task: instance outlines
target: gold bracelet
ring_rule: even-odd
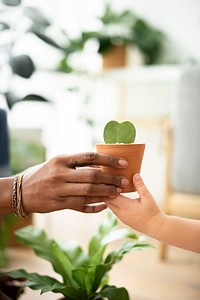
[[[21,174],[18,176],[17,185],[17,209],[19,217],[24,218],[28,216],[29,214],[30,213],[26,213],[23,208],[22,199],[22,186],[23,174]]]
[[[21,175],[17,175],[13,183],[12,203],[12,207],[15,214],[15,215],[20,217],[23,218],[27,217],[29,214],[24,211],[22,201],[22,184],[23,174],[19,174]]]

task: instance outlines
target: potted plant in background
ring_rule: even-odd
[[[127,121],[120,123],[116,121],[109,121],[106,125],[103,133],[105,144],[97,144],[96,146],[97,152],[107,154],[113,155],[119,157],[125,158],[128,162],[128,167],[124,169],[120,169],[109,167],[102,167],[102,171],[111,174],[116,174],[124,176],[129,180],[129,184],[127,187],[123,188],[123,192],[131,192],[135,191],[135,187],[132,181],[132,178],[135,173],[139,173],[141,168],[142,161],[145,148],[145,144],[134,144],[135,139],[136,135],[136,131],[135,127],[131,122]]]
[[[136,48],[140,51],[143,56],[143,63],[149,65],[156,63],[159,59],[162,50],[163,42],[165,37],[163,32],[153,26],[143,18],[142,18],[137,15],[131,10],[126,9],[120,12],[115,12],[109,3],[105,5],[103,14],[99,18],[100,24],[100,28],[98,31],[89,33],[84,31],[82,35],[85,41],[89,38],[95,38],[98,42],[98,53],[102,54],[103,60],[103,68],[117,67],[121,67],[125,66],[126,60],[126,52],[127,46],[131,46]]]
[[[133,250],[141,250],[147,248],[152,247],[143,236],[138,237],[133,231],[127,228],[118,229],[117,224],[117,218],[110,212],[108,216],[99,227],[97,232],[90,240],[88,246],[88,253],[84,253],[83,249],[79,245],[71,243],[61,244],[47,236],[45,232],[38,228],[31,226],[26,227],[16,231],[16,235],[21,242],[31,247],[38,256],[50,262],[55,272],[61,276],[61,281],[49,276],[30,273],[23,269],[16,270],[2,273],[15,278],[26,278],[27,280],[24,285],[34,290],[41,290],[41,293],[50,292],[62,294],[64,299],[69,300],[99,300],[103,299],[114,300],[129,300],[128,291],[123,287],[118,287],[109,284],[109,272],[116,263],[122,260],[123,256],[129,253]],[[125,239],[125,241],[115,249],[108,253],[107,246],[111,243],[121,239]]]

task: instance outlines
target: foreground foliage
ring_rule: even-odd
[[[124,228],[122,229],[117,228],[117,219],[113,214],[109,214],[108,218],[100,225],[96,234],[89,242],[87,255],[79,245],[72,243],[61,244],[47,236],[47,234],[42,230],[33,226],[29,226],[16,231],[16,235],[20,241],[29,246],[33,249],[36,255],[50,262],[55,272],[61,275],[61,281],[49,276],[41,275],[34,273],[28,273],[25,269],[20,269],[3,273],[15,278],[23,277],[27,278],[25,285],[34,290],[41,290],[41,293],[49,292],[60,293],[69,300],[95,300],[105,298],[112,300],[129,300],[129,296],[127,290],[123,287],[117,287],[108,284],[109,280],[108,273],[114,264],[122,260],[123,256],[134,250],[139,250],[151,247],[144,237],[139,237],[129,229]],[[109,243],[116,241],[122,239],[127,239],[118,248],[105,255],[105,251]]]

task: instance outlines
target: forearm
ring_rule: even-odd
[[[172,216],[168,216],[161,213],[156,220],[152,222],[153,224],[148,228],[147,233],[150,236],[164,243],[191,251],[200,253],[200,220],[194,220],[183,218]]]
[[[10,213],[12,213],[12,189],[13,185],[14,177],[7,177],[5,178],[0,178],[0,215],[4,215]]]

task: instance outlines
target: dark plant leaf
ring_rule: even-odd
[[[47,99],[42,96],[34,94],[30,94],[20,99],[22,100],[19,101],[33,101],[46,102],[50,103],[51,101]]]
[[[26,97],[21,98],[17,97],[15,93],[11,91],[8,91],[8,92],[4,94],[6,99],[7,104],[10,110],[16,104],[23,101],[37,101],[42,102],[51,103],[51,101],[47,99],[42,96],[34,94],[30,94],[25,96]]]
[[[99,36],[98,42],[99,40],[99,44],[98,53],[103,54],[109,52],[112,47],[113,46],[112,41],[110,37],[102,36],[100,38]]]
[[[1,0],[3,4],[7,5],[8,6],[17,6],[21,4],[21,0]]]
[[[44,42],[58,49],[65,51],[65,48],[60,45],[55,41],[51,38],[45,34],[36,29],[36,27],[33,27],[32,29],[32,33],[33,33],[40,39]]]
[[[10,29],[10,25],[4,22],[0,21],[0,31],[1,31],[5,30]]]
[[[6,99],[7,104],[9,109],[12,109],[13,105],[19,102],[19,98],[16,97],[18,96],[14,95],[16,94],[10,91],[9,91],[4,94]]]
[[[46,27],[51,25],[51,23],[41,12],[41,11],[34,7],[25,7],[24,10],[24,14],[30,18],[33,22],[33,24],[37,25],[38,26],[41,28],[46,28]]]
[[[34,71],[35,71],[35,67],[33,62],[29,55],[19,55],[18,56],[14,56],[10,58],[10,63],[13,73],[14,73],[24,78],[30,78]]]

